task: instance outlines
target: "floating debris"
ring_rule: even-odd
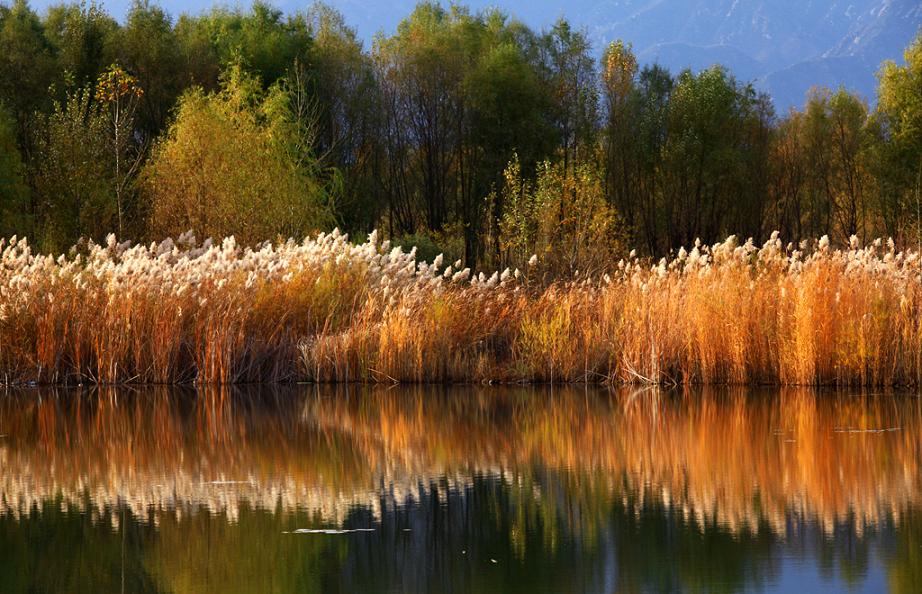
[[[200,484],[207,485],[225,485],[248,484],[252,484],[252,481],[230,480],[216,480],[212,481],[205,481]]]
[[[285,531],[284,534],[342,534],[362,532],[375,532],[374,528],[343,529],[317,529],[301,528],[293,531]]]
[[[902,429],[901,427],[890,427],[892,428],[869,429],[836,428],[834,429],[834,433],[870,433],[872,434],[898,431]]]

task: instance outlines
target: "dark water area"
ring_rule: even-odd
[[[374,592],[922,592],[922,405],[915,395],[823,393],[804,391],[709,390],[688,392],[480,388],[303,388],[191,391],[172,389],[8,392],[0,396],[0,593],[150,592],[203,593]]]

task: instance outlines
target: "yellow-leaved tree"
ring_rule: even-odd
[[[232,64],[223,75],[220,90],[210,95],[196,88],[181,97],[174,121],[165,137],[156,147],[144,173],[144,187],[150,202],[149,230],[153,237],[176,236],[191,229],[199,238],[233,235],[243,244],[290,237],[300,237],[333,224],[331,201],[336,174],[322,169],[312,151],[312,124],[298,115],[305,112],[293,103],[301,97],[283,80],[264,91],[258,79],[238,64]]]
[[[519,161],[515,157],[505,170],[501,197],[502,213],[498,227],[501,264],[522,268],[536,254],[541,270],[554,276],[568,276],[578,273],[596,273],[611,268],[624,247],[625,229],[617,210],[606,201],[600,169],[590,161],[581,161],[570,167],[546,161],[538,165],[535,182],[523,178]]]

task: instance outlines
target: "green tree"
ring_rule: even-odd
[[[686,71],[680,74],[670,97],[668,135],[663,149],[661,210],[665,225],[667,243],[660,246],[659,252],[688,245],[698,237],[710,243],[735,231],[757,236],[765,205],[762,189],[752,187],[752,150],[763,151],[749,132],[768,125],[764,120],[768,116],[760,106],[760,101],[751,85],[741,85],[721,67],[715,66],[696,74]],[[746,221],[757,221],[752,229],[742,228]]]
[[[587,157],[592,154],[598,125],[598,88],[595,62],[591,54],[592,49],[586,33],[582,31],[574,31],[567,20],[561,19],[540,39],[541,56],[540,60],[544,78],[552,95],[554,108],[551,117],[556,127],[565,167]]]
[[[93,99],[93,88],[86,88],[67,92],[64,102],[56,102],[50,115],[39,115],[35,141],[36,152],[33,169],[36,198],[36,224],[44,248],[51,251],[62,251],[67,249],[83,236],[100,241],[117,227],[117,210],[113,180],[109,166],[107,139],[107,117]]]
[[[885,200],[884,209],[890,216],[892,232],[901,234],[900,221],[906,220],[905,214],[910,214],[910,219],[917,219],[922,208],[918,205],[922,200],[922,34],[921,32],[904,52],[905,66],[900,66],[891,61],[884,63],[879,74],[878,104],[875,119],[879,127],[878,162],[877,170],[881,185],[879,190]],[[922,227],[922,222],[916,220],[915,228]]]
[[[605,109],[604,132],[602,139],[605,167],[606,191],[609,198],[619,209],[625,218],[625,223],[636,237],[638,217],[638,154],[640,147],[637,139],[640,101],[636,81],[638,73],[638,63],[630,47],[619,40],[609,44],[602,57],[602,87]]]
[[[295,15],[286,19],[281,11],[262,1],[256,0],[247,13],[239,9],[216,8],[200,16],[193,17],[186,15],[180,18],[177,29],[182,29],[181,37],[195,48],[203,49],[200,43],[206,39],[211,48],[209,60],[221,65],[239,62],[256,75],[267,88],[285,76],[296,61],[307,62],[311,45],[311,37],[307,22],[303,16]],[[208,86],[208,81],[197,81]]]
[[[638,79],[637,115],[634,119],[637,127],[635,138],[637,150],[635,155],[638,161],[635,199],[632,201],[638,211],[636,227],[649,253],[653,256],[663,250],[665,224],[660,212],[663,189],[662,172],[665,148],[669,139],[669,124],[671,97],[675,86],[675,81],[669,72],[660,66],[655,65],[642,69]]]
[[[0,102],[0,236],[7,237],[14,234],[27,235],[31,233],[31,227],[28,215],[28,204],[29,192],[25,180],[25,171],[19,148],[16,141],[15,122]]]
[[[44,21],[44,31],[48,42],[54,50],[57,62],[59,91],[63,93],[66,85],[81,87],[92,84],[110,61],[113,51],[113,46],[119,27],[118,23],[108,15],[100,5],[94,3],[62,4],[50,7]]]
[[[868,195],[869,173],[864,152],[868,141],[868,107],[856,96],[841,88],[835,92],[820,87],[810,92],[804,112],[804,125],[809,191],[813,196],[812,201],[820,211],[826,233],[835,233],[840,240],[847,240],[852,234],[865,238],[867,234],[870,199]]]
[[[303,106],[301,118],[316,118],[316,152],[326,166],[336,168],[342,172],[344,184],[337,206],[340,221],[347,230],[371,231],[383,210],[383,199],[380,195],[380,184],[376,183],[374,168],[376,134],[379,124],[379,91],[371,57],[365,53],[354,29],[347,26],[342,16],[329,6],[317,3],[311,6],[306,15],[313,41],[310,54],[310,70],[305,69],[302,62],[293,72],[293,84],[303,98],[299,103]]]
[[[47,93],[55,67],[55,60],[52,49],[45,36],[44,28],[38,17],[29,7],[25,0],[15,0],[11,7],[0,5],[0,101],[4,102],[17,122],[17,135],[21,144],[26,144],[31,116],[37,110],[45,110],[50,104]]]
[[[521,49],[515,43],[505,42],[486,50],[469,76],[466,83],[471,112],[471,144],[477,149],[469,150],[468,160],[473,161],[476,168],[474,181],[476,194],[480,196],[503,184],[502,172],[512,156],[528,170],[533,171],[537,163],[553,151],[553,131],[544,117],[549,103],[540,80]],[[505,193],[494,194],[491,213],[486,213],[497,222],[503,213]],[[466,212],[465,221],[477,220],[479,212]],[[498,255],[500,246],[494,241],[492,255]],[[480,204],[471,199],[469,205]]]
[[[769,208],[766,215],[767,227],[774,231],[779,231],[783,237],[795,239],[824,235],[828,220],[828,216],[809,203],[810,196],[807,190],[807,184],[805,118],[803,113],[792,109],[790,114],[778,122],[772,136],[768,167],[771,169],[770,195]]]
[[[401,23],[395,36],[377,39],[373,54],[381,93],[380,151],[377,160],[381,187],[388,204],[387,219],[391,235],[413,233],[424,227],[436,233],[462,234],[465,246],[465,262],[474,266],[481,255],[485,197],[503,182],[501,172],[515,151],[530,168],[555,149],[557,104],[542,61],[542,47],[533,32],[496,10],[474,15],[454,5],[449,11],[434,3],[422,3]],[[495,224],[503,194],[494,194],[493,212],[486,222],[488,226]]]
[[[212,41],[211,34],[205,24],[204,17],[181,14],[176,20],[173,28],[180,57],[181,68],[187,78],[182,89],[198,86],[207,92],[216,91],[219,87],[219,80],[222,69],[222,65],[226,63],[227,58],[219,55],[218,49]]]
[[[183,58],[183,48],[173,27],[169,16],[163,9],[144,0],[134,0],[128,13],[125,26],[118,32],[115,61],[138,78],[138,83],[145,91],[138,106],[136,127],[145,141],[151,140],[165,128],[176,100],[186,87],[200,82]]]
[[[402,232],[416,231],[417,222],[416,209],[421,210],[424,223],[430,230],[441,231],[449,217],[449,208],[457,190],[457,164],[464,125],[465,106],[462,91],[465,58],[458,31],[465,26],[476,26],[468,13],[455,8],[450,12],[435,4],[421,2],[410,16],[399,24],[396,36],[376,41],[375,58],[384,95],[385,120],[383,133],[387,141],[387,159],[392,159],[394,171],[389,180],[394,184],[388,189],[391,199],[390,216],[396,220]]]

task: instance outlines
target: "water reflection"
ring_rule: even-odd
[[[14,393],[0,397],[0,583],[3,591],[323,592],[346,591],[546,592],[816,590],[915,591],[922,578],[922,517],[919,512],[922,411],[918,398],[901,396],[737,391],[679,393],[487,388],[354,388],[192,392],[170,390]],[[292,534],[300,528],[374,528],[374,533]]]

